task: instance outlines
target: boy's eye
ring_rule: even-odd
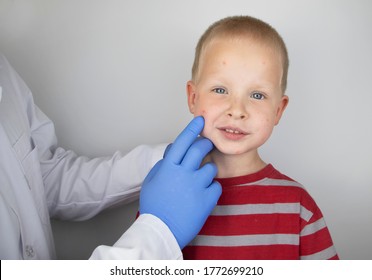
[[[214,92],[218,94],[226,94],[227,91],[223,88],[216,88],[212,90]]]
[[[255,92],[251,94],[251,97],[255,99],[261,100],[264,99],[264,95],[258,92]]]

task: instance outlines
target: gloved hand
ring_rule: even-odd
[[[213,144],[206,138],[197,138],[204,126],[204,119],[201,117],[197,117],[192,120],[166,152],[164,158],[157,163],[146,177],[142,186],[139,209],[140,214],[151,214],[162,220],[169,228],[175,237],[181,249],[187,245],[198,233],[204,224],[207,218],[215,206],[222,192],[220,184],[212,181],[217,173],[217,169],[215,165],[211,163],[206,164],[200,168],[200,164],[209,151],[213,148]]]

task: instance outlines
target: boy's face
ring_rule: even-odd
[[[187,85],[188,104],[191,113],[197,116],[202,115],[205,119],[205,125],[202,135],[210,139],[221,153],[232,155],[242,154],[257,150],[270,136],[274,127],[279,121],[288,101],[288,97],[281,94],[281,80],[283,72],[281,59],[278,53],[251,40],[247,39],[232,40],[226,39],[214,39],[206,48],[201,55],[198,75],[195,82],[189,81]]]

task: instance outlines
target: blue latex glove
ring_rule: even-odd
[[[140,195],[140,214],[151,214],[162,220],[169,228],[175,237],[181,249],[187,245],[198,233],[204,224],[207,218],[215,206],[222,192],[220,184],[213,181],[217,173],[217,169],[215,165],[211,163],[206,164],[200,168],[201,161],[213,147],[211,141],[205,138],[197,138],[204,126],[204,119],[201,117],[195,117],[177,138],[167,151],[163,159],[158,162],[149,173],[144,181]]]

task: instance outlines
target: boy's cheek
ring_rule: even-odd
[[[204,118],[205,122],[204,128],[200,135],[204,137],[207,137],[207,133],[209,126],[209,119],[207,111],[204,109],[202,109],[198,111],[195,115],[196,116],[202,116]]]

